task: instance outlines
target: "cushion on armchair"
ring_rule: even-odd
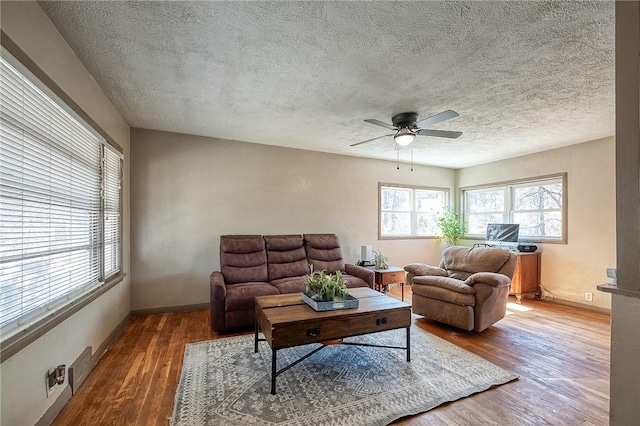
[[[442,262],[450,277],[462,280],[466,280],[471,275],[478,272],[499,272],[509,259],[509,252],[503,249],[483,248],[475,248],[456,246],[445,248],[442,255]]]
[[[422,285],[418,286],[415,286],[413,290],[413,297],[417,299],[422,298],[426,298],[449,303],[460,306],[475,306],[476,299],[476,295],[472,293],[464,293],[436,286],[426,285]]]

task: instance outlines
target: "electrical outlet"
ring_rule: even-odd
[[[66,365],[62,364],[63,365],[59,365],[55,368],[47,370],[45,377],[46,386],[47,394],[46,392],[47,399],[51,393],[53,388],[56,384],[60,385],[64,383],[65,377]]]
[[[55,382],[52,384],[50,379],[51,375],[55,373],[55,369],[50,369],[46,371],[45,378],[46,396],[48,399],[50,395],[53,391],[53,387],[55,386]]]
[[[593,300],[593,293],[591,292],[585,292],[584,295],[586,301],[592,302]]]

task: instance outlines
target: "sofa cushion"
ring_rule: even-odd
[[[304,291],[306,286],[305,280],[303,276],[299,276],[295,277],[287,277],[271,281],[270,284],[278,290],[281,294],[290,293],[300,293]]]
[[[263,282],[248,282],[246,283],[242,283],[227,285],[226,304],[225,311],[246,310],[251,310],[255,309],[255,303],[254,298],[258,296],[279,294],[278,290],[270,284]]]
[[[303,275],[309,273],[309,266],[307,262],[307,258],[302,235],[285,235],[281,236],[265,236],[264,238],[266,245],[268,265],[268,276],[270,282],[282,278],[302,276]]]
[[[221,271],[227,284],[254,282],[268,282],[267,257],[264,239],[259,235],[244,235],[240,236],[228,235],[224,235],[220,237],[220,257]]]
[[[496,248],[476,248],[456,246],[452,246],[445,249],[442,256],[444,267],[448,272],[450,277],[462,280],[466,280],[471,274],[478,272],[498,272],[509,259],[509,252],[505,250]]]
[[[315,271],[323,270],[327,273],[334,273],[336,270],[345,271],[345,265],[339,240],[336,234],[303,234],[307,255],[307,259],[308,263],[313,265]]]

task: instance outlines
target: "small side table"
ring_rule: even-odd
[[[404,291],[405,273],[404,269],[399,267],[394,266],[390,266],[386,269],[377,269],[374,267],[370,267],[368,268],[374,271],[375,275],[374,289],[382,292],[388,285],[393,283],[400,284],[402,293],[402,301],[404,301]]]

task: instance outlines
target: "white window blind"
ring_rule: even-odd
[[[104,276],[108,277],[118,272],[120,268],[120,231],[121,227],[120,212],[121,174],[121,161],[119,156],[109,149],[105,148],[104,163],[104,174],[103,172],[104,186],[104,219],[103,223],[104,229]]]
[[[0,66],[0,322],[2,340],[44,315],[48,315],[99,285],[106,276],[115,274],[120,269],[120,157],[104,145],[104,140],[96,135],[86,124],[63,108],[56,96],[39,87],[34,77],[3,51]]]

